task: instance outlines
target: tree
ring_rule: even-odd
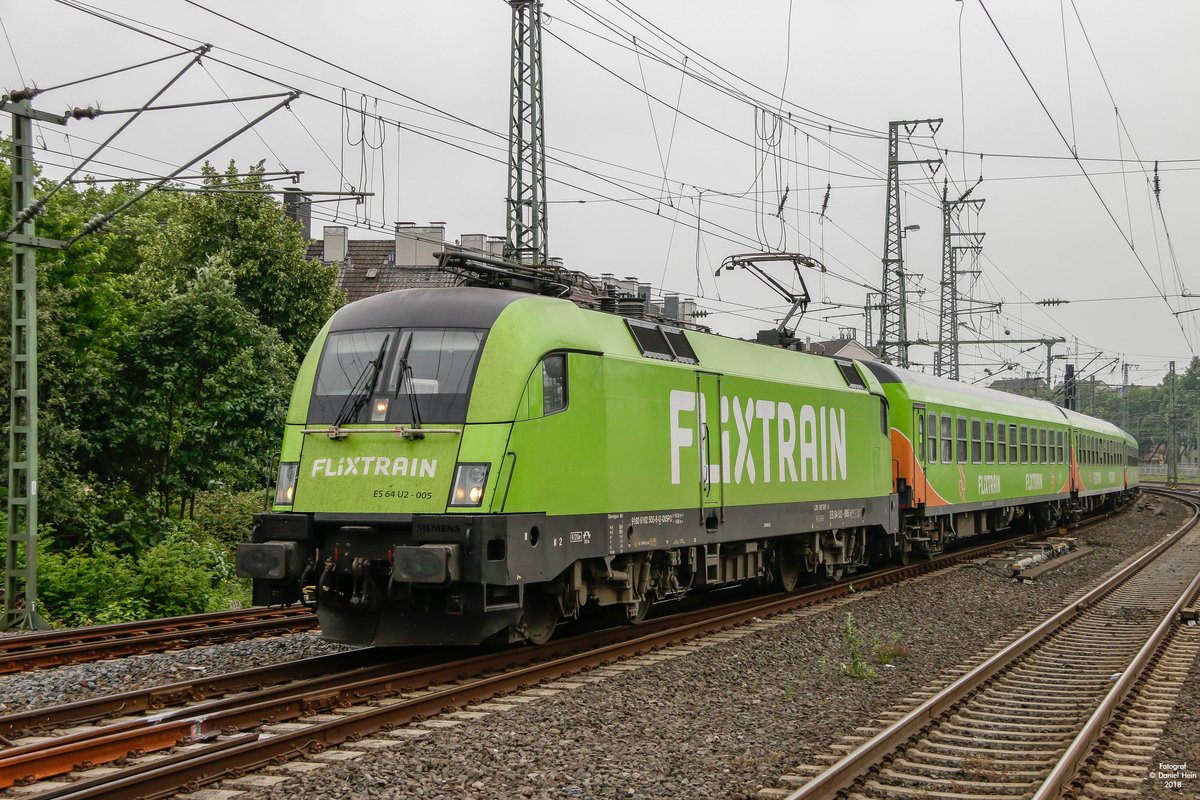
[[[261,322],[243,306],[226,264],[215,256],[181,291],[148,311],[126,341],[114,376],[108,429],[116,475],[140,495],[155,498],[159,514],[173,513],[173,505],[219,484],[244,489],[252,488],[265,456],[274,449],[296,366],[295,356],[275,331]]]
[[[326,320],[345,300],[336,286],[336,267],[305,259],[299,225],[284,214],[261,179],[262,161],[253,168],[249,177],[238,178],[236,165],[231,162],[223,175],[205,165],[207,191],[186,197],[184,213],[172,215],[161,228],[149,231],[141,252],[153,282],[151,294],[161,292],[163,286],[177,289],[194,277],[211,256],[218,255],[227,263],[240,300],[265,324],[275,329],[298,357],[303,355]]]

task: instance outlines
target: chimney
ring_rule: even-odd
[[[311,239],[311,203],[307,200],[308,196],[297,187],[284,187],[283,201],[285,213],[289,218],[299,222],[303,239],[307,242]]]
[[[326,263],[345,261],[347,257],[347,228],[343,226],[324,226],[323,231],[323,253],[322,260]]]
[[[682,301],[680,305],[681,316],[679,317],[682,322],[692,322],[695,320],[697,307],[694,299],[689,298]]]
[[[436,266],[437,260],[433,254],[444,250],[445,222],[434,222],[427,226],[418,226],[411,223],[397,223],[395,236],[396,248],[396,266]]]
[[[677,294],[669,294],[664,297],[663,304],[663,315],[668,318],[678,320],[679,318],[679,303],[680,299]]]
[[[487,252],[487,234],[465,234],[460,237],[460,246],[464,249],[483,253]]]

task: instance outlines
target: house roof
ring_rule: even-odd
[[[348,240],[347,245],[347,258],[339,267],[337,286],[345,292],[348,303],[384,292],[413,288],[446,287],[456,285],[456,277],[440,270],[434,265],[398,265],[394,263],[396,246],[394,239],[374,240]],[[319,240],[308,243],[306,257],[315,260],[321,260],[323,255],[323,242]]]
[[[837,356],[864,360],[874,360],[879,357],[875,352],[851,338],[841,338],[832,340],[812,342],[806,344],[805,351],[815,355],[821,355],[829,357]]]

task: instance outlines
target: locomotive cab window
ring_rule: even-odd
[[[567,407],[568,399],[567,366],[567,355],[560,353],[547,356],[542,360],[543,396],[543,415],[549,415],[563,410]]]
[[[485,331],[472,329],[428,328],[335,331],[329,334],[321,356],[309,409],[308,422],[320,424],[379,423],[464,422],[479,354],[485,339]]]

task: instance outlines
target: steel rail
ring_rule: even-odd
[[[1179,612],[1200,593],[1200,574],[1198,572],[1157,626],[1151,636],[1141,648],[1059,760],[1031,800],[1057,800],[1067,789],[1091,754],[1094,747],[1118,709],[1141,679],[1173,628],[1177,625]],[[1165,491],[1163,493],[1192,505],[1197,510],[1190,524],[1194,525],[1200,512],[1200,503],[1195,494]]]
[[[102,625],[73,628],[10,636],[0,639],[0,654],[40,647],[123,637],[157,631],[168,631],[206,628],[213,624],[243,621],[282,614],[289,615],[308,611],[299,607],[272,608],[254,607],[252,608]]]
[[[147,652],[159,651],[186,644],[197,644],[205,641],[234,639],[311,629],[317,626],[317,617],[302,606],[197,616],[204,618],[183,617],[38,634],[0,638],[0,674],[59,666]]]
[[[979,664],[872,737],[787,797],[786,800],[826,800],[850,791],[862,777],[899,747],[1037,645],[1064,627],[1173,546],[1200,521],[1200,501],[1192,497],[1184,499],[1193,509],[1192,517],[1171,535],[1081,597]],[[1167,619],[1174,619],[1175,609]]]
[[[397,673],[385,665],[278,688],[246,697],[229,698],[155,717],[145,724],[103,728],[80,735],[75,742],[65,742],[39,761],[19,762],[22,756],[37,757],[31,752],[16,755],[8,775],[60,774],[81,761],[97,763],[86,740],[98,743],[96,752],[113,753],[124,747],[143,750],[211,739],[219,733],[255,727],[265,717],[274,722],[303,718],[319,711],[445,682],[465,679],[466,683],[438,688],[420,696],[266,738],[255,737],[238,746],[199,749],[188,759],[171,758],[90,781],[81,781],[38,797],[57,798],[161,796],[184,786],[195,786],[272,761],[290,757],[499,695],[524,686],[569,675],[597,665],[721,630],[755,619],[822,602],[861,589],[885,585],[980,556],[1045,533],[1032,533],[962,549],[934,560],[887,569],[797,595],[779,594],[739,601],[719,608],[688,612],[642,623],[630,639],[626,628],[570,637],[535,649],[526,648],[473,657],[437,667]]]

